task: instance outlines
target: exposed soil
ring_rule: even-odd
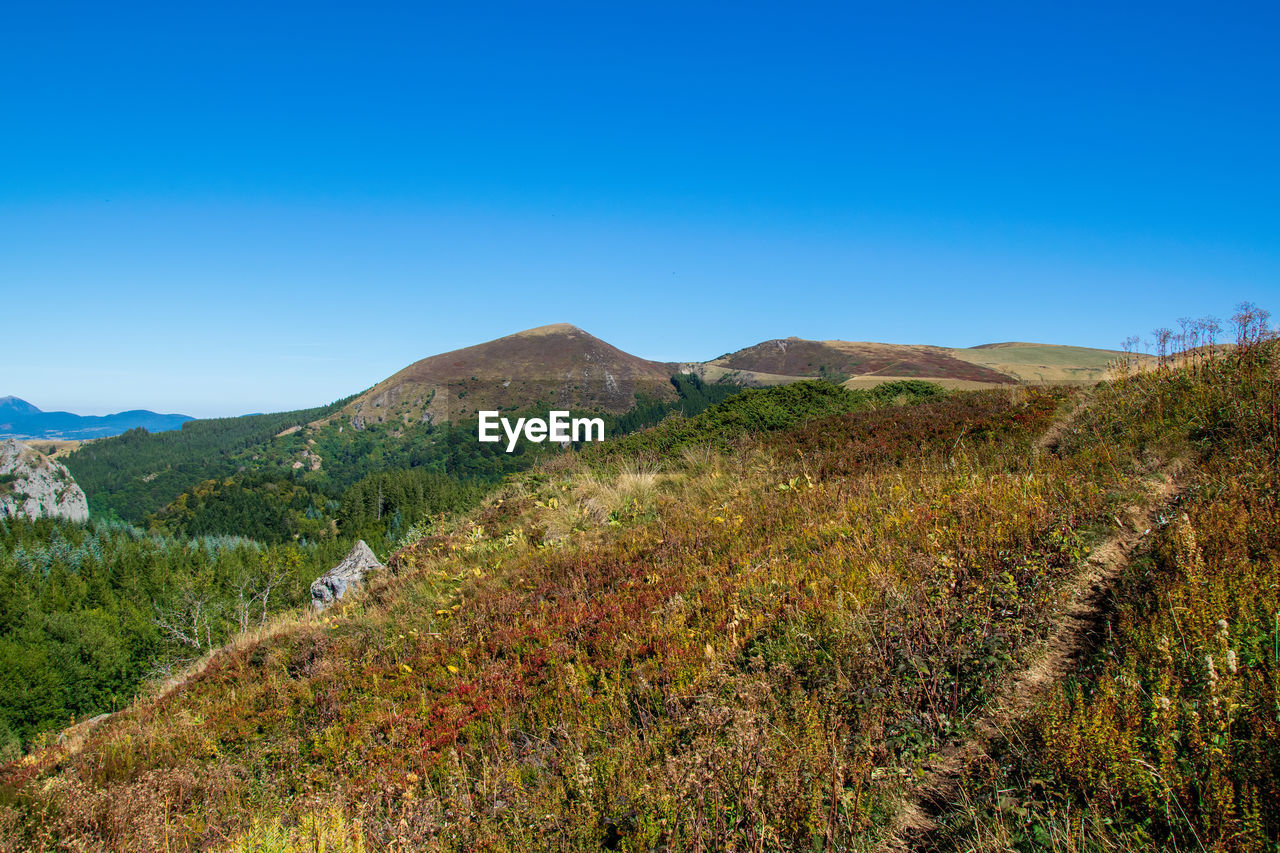
[[[1073,407],[1066,413],[1056,418],[1047,430],[1033,445],[1033,453],[1037,456],[1047,452],[1051,453],[1056,452],[1069,427],[1075,420],[1077,415],[1090,404],[1092,397],[1091,392],[1082,392]]]

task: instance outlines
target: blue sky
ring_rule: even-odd
[[[1245,298],[1280,311],[1280,7],[1270,3],[654,3],[267,3],[8,4],[0,13],[0,295],[6,310],[0,389],[46,408],[95,413],[138,407],[208,416],[316,405],[365,388],[415,359],[543,323],[570,321],[631,352],[662,360],[705,359],[776,336],[966,345],[1015,339],[1109,347],[1183,316],[1226,315]]]

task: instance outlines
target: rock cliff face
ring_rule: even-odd
[[[317,611],[323,611],[337,600],[342,597],[349,588],[359,585],[370,571],[384,568],[364,541],[359,540],[345,558],[336,566],[312,583],[310,588],[313,604]]]
[[[83,492],[65,467],[22,443],[12,439],[0,441],[0,516],[25,516],[32,519],[42,516],[57,517],[79,522],[87,521],[89,515],[87,502]]]

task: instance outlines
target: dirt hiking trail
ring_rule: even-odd
[[[1184,488],[1182,473],[1188,468],[1186,459],[1179,458],[1160,464],[1145,479],[1146,498],[1141,506],[1128,507],[1114,534],[1092,550],[1083,569],[1070,584],[1062,611],[1054,618],[1042,652],[1026,668],[1010,674],[974,727],[969,739],[943,747],[926,769],[926,776],[904,801],[887,837],[874,849],[882,853],[904,853],[920,848],[935,827],[933,817],[947,811],[954,803],[965,768],[987,752],[989,745],[1011,729],[1050,687],[1073,672],[1099,641],[1107,598],[1112,586],[1148,534],[1155,528],[1162,513],[1167,513]],[[1051,426],[1034,448],[1039,452],[1053,452],[1076,414],[1087,404],[1087,397]]]

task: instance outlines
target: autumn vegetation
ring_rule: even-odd
[[[1233,346],[1171,346],[1156,365],[1091,389],[1023,387],[948,394],[916,381],[859,393],[819,381],[734,394],[693,418],[675,417],[594,450],[556,455],[501,481],[472,507],[415,517],[382,578],[322,616],[289,610],[152,688],[77,744],[35,748],[0,771],[0,850],[555,850],[710,851],[930,849],[1270,851],[1280,838],[1280,508],[1280,346],[1259,311],[1241,311]],[[963,773],[956,801],[934,805],[931,829],[904,836],[898,818],[943,748],[967,740],[1012,676],[1041,657],[1091,551],[1112,536],[1139,507],[1158,519],[1118,577],[1077,671],[1051,688]],[[1153,507],[1149,481],[1176,477],[1176,501]]]
[[[1272,851],[1280,841],[1280,487],[1280,344],[1267,331],[1265,312],[1246,306],[1236,318],[1236,345],[1224,350],[1216,344],[1217,324],[1183,322],[1181,330],[1157,335],[1161,366],[1100,388],[1096,404],[1080,417],[1064,451],[1079,454],[1092,443],[1117,458],[1186,457],[1197,461],[1179,501],[1164,513],[1139,556],[1128,565],[1110,594],[1111,608],[1094,654],[983,762],[969,770],[961,797],[934,849],[988,849]]]

